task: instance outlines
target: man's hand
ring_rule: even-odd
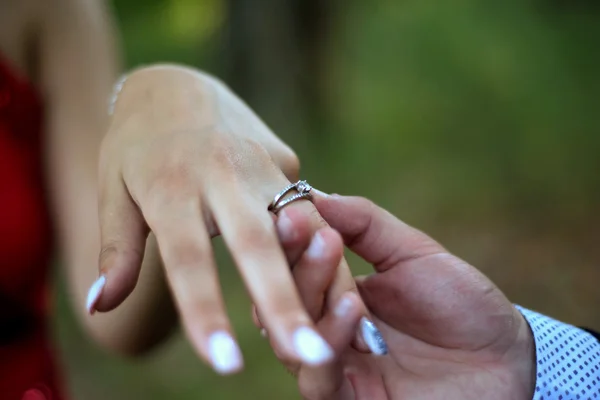
[[[325,220],[342,235],[345,244],[375,267],[376,274],[356,280],[360,293],[389,348],[389,354],[381,357],[357,352],[348,346],[339,363],[318,369],[305,368],[298,377],[301,393],[308,399],[455,399],[459,400],[472,399],[532,399],[535,381],[535,348],[533,338],[526,321],[498,288],[479,271],[451,254],[427,235],[407,225],[366,199],[353,197],[316,195],[315,205]],[[305,217],[289,208],[286,215],[301,232]],[[323,270],[314,272],[312,278],[305,274],[300,278],[316,285],[314,276],[328,276]],[[314,303],[315,294],[302,294],[305,304]],[[331,377],[344,376],[335,385],[331,385]],[[335,268],[335,263],[325,263],[326,268]],[[296,273],[297,286],[303,285]]]

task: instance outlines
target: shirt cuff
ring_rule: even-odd
[[[587,332],[574,326],[558,321],[546,316],[524,308],[517,305],[516,307],[526,319],[532,330],[535,342],[537,371],[536,376],[536,385],[533,400],[577,400],[600,399],[600,342],[593,336]]]

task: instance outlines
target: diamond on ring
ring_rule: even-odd
[[[299,181],[295,184],[296,186],[296,188],[299,193],[308,193],[312,190],[312,186],[309,184],[308,184],[306,180],[301,180],[303,181]]]

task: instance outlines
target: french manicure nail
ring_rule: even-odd
[[[93,314],[95,311],[95,307],[102,293],[104,287],[106,283],[106,279],[105,276],[100,276],[91,286],[88,292],[86,303],[86,308],[89,314]]]
[[[334,309],[334,314],[338,317],[342,317],[346,316],[353,306],[353,302],[351,298],[347,295],[343,295]]]
[[[315,259],[322,257],[325,251],[326,244],[324,238],[318,231],[313,237],[309,246],[307,250],[307,254],[310,258]]]
[[[293,223],[285,211],[285,210],[280,211],[278,216],[277,225],[279,232],[280,237],[282,241],[286,242],[290,242],[294,240],[296,236],[294,227]]]
[[[388,348],[386,343],[377,327],[371,321],[364,317],[360,321],[361,332],[364,340],[367,345],[373,354],[378,355],[384,355],[388,353]]]
[[[293,338],[294,347],[301,360],[309,365],[320,365],[332,359],[334,355],[333,351],[324,339],[316,332],[312,329],[307,327],[300,327],[295,331]]]
[[[238,346],[232,337],[226,331],[219,331],[212,334],[209,339],[209,354],[214,368],[218,373],[225,374],[229,374],[237,371],[243,367],[241,353]]]

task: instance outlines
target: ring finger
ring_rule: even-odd
[[[271,337],[276,343],[279,350],[287,359],[299,361],[311,365],[319,365],[327,362],[334,356],[330,347],[316,330],[312,321],[304,309],[295,286],[284,254],[279,243],[272,218],[261,200],[240,190],[233,184],[219,191],[209,191],[214,196],[208,199],[215,219],[222,235],[229,248],[255,304]]]

